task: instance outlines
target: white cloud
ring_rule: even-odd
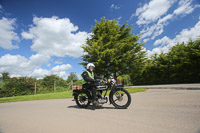
[[[42,69],[43,68],[35,69],[31,74],[31,76],[39,78],[43,78],[45,76],[52,74],[54,74],[58,76],[64,78],[62,79],[67,79],[68,75],[68,74],[69,73],[65,72],[73,67],[69,64],[65,64],[61,65],[58,65],[54,67],[50,70]]]
[[[181,34],[175,35],[177,36],[173,39],[171,39],[166,36],[161,39],[156,40],[154,43],[155,47],[156,46],[160,44],[165,45],[167,44],[172,46],[176,44],[177,43],[187,42],[190,39],[194,40],[198,38],[200,35],[200,19],[195,25],[195,26],[189,29],[184,29],[179,33]]]
[[[142,41],[145,43],[151,39],[147,38]]]
[[[153,49],[151,50],[153,51],[147,50],[148,57],[150,57],[155,54],[167,53],[169,50],[170,46],[166,46],[162,47],[161,46],[157,47]]]
[[[31,68],[32,70],[31,66],[29,67],[28,63],[28,59],[22,56],[18,55],[13,55],[7,54],[3,56],[0,59],[0,72],[4,72],[4,71],[8,72],[12,75],[22,75],[22,76],[26,75],[31,72]]]
[[[40,68],[38,69],[34,69],[32,73],[31,72],[30,76],[35,77],[39,79],[46,76],[51,74],[50,71]]]
[[[120,7],[114,4],[112,4],[110,8],[113,9],[120,9]]]
[[[163,25],[161,24],[155,24],[151,26],[146,28],[147,29],[144,29],[139,33],[142,34],[141,40],[142,39],[144,38],[146,38],[146,41],[147,40],[149,40],[150,38],[147,38],[146,37],[152,36],[151,37],[152,40],[153,39],[157,36],[161,34],[163,31]]]
[[[144,24],[148,24],[152,22],[154,22],[166,13],[171,6],[174,2],[175,1],[165,0],[151,0],[148,4],[144,4],[144,6],[137,9],[136,8],[136,12],[135,16],[138,16],[138,21],[136,23],[139,25]]]
[[[24,39],[33,39],[34,36],[31,34],[26,32],[22,32],[21,34]]]
[[[159,0],[151,0],[150,2],[145,4],[141,7],[137,9],[135,14],[130,17],[137,16],[138,16],[138,19],[137,24],[141,26],[142,24],[146,24],[145,25],[141,31],[140,34],[142,34],[142,38],[140,39],[145,39],[146,42],[151,39],[152,40],[156,38],[157,36],[161,35],[164,31],[164,27],[168,25],[169,24],[169,20],[173,20],[177,17],[180,16],[182,17],[191,13],[195,10],[193,9],[200,7],[200,5],[197,5],[193,4],[192,6],[192,0],[180,0],[178,3],[178,7],[170,14],[166,14],[168,10],[175,2],[178,2],[175,0],[172,1],[168,0],[161,1]],[[160,8],[155,9],[152,7],[157,7],[155,6],[163,7],[160,12],[156,9],[158,9]],[[164,16],[165,13],[166,15]]]
[[[139,25],[145,24],[145,25],[141,31],[140,34],[142,34],[142,35],[141,39],[145,39],[145,42],[149,41],[151,39],[152,41],[156,37],[160,35],[164,32],[163,27],[164,29],[164,25],[166,25],[166,21],[172,18],[173,16],[169,14],[161,18],[164,14],[166,14],[168,10],[172,5],[175,1],[165,0],[159,1],[161,0],[151,0],[150,2],[145,4],[141,7],[136,10],[136,12],[134,16],[138,16],[138,20],[136,23]],[[130,16],[133,17],[133,16],[134,15]]]
[[[39,54],[33,55],[29,58],[25,58],[24,56],[18,55],[13,55],[7,54],[1,57],[0,58],[0,73],[5,72],[9,72],[12,77],[17,76],[17,77],[24,76],[40,78],[42,78],[47,75],[54,74],[59,76],[65,79],[68,77],[68,73],[66,71],[72,68],[73,67],[69,64],[66,64],[58,65],[49,70],[45,69],[43,69],[40,67],[44,64],[48,64],[50,57],[45,55],[41,55]]]
[[[156,53],[160,54],[161,52],[165,53],[169,51],[169,48],[177,44],[177,43],[181,43],[183,42],[187,43],[189,40],[190,39],[194,40],[198,38],[199,36],[200,38],[200,20],[194,25],[195,26],[189,29],[183,29],[178,35],[177,34],[175,38],[171,39],[169,37],[165,36],[163,38],[159,39],[154,42],[154,46],[157,46],[159,47],[154,48],[152,51],[148,51],[149,55],[151,55],[155,53]],[[162,45],[160,46],[157,45]]]
[[[62,64],[64,65],[59,65],[55,67],[52,68],[52,70],[53,72],[64,71],[69,69],[73,67],[69,64]]]
[[[37,55],[32,55],[29,59],[28,65],[38,67],[44,64],[47,64],[50,58],[50,56],[39,54],[35,54]]]
[[[67,71],[67,70],[72,68],[73,67],[69,64],[64,64],[62,65],[58,65],[52,68],[51,72],[54,74],[59,75],[57,76],[64,78],[62,79],[67,79],[69,74],[65,72]]]
[[[6,54],[0,58],[0,72],[4,72],[4,71],[8,72],[12,75],[29,76],[31,76],[30,75],[34,69],[38,69],[39,68],[44,64],[48,63],[48,60],[51,58],[48,56],[38,54],[34,55],[32,55],[28,60],[26,57],[19,55],[14,55]]]
[[[19,47],[16,45],[19,41],[19,37],[18,37],[16,32],[14,32],[16,23],[16,19],[10,19],[2,17],[4,18],[0,19],[0,41],[1,39],[0,43],[0,47],[4,48],[5,49],[15,49]]]
[[[171,43],[172,41],[169,37],[165,36],[161,39],[159,39],[154,42],[154,46],[158,46],[160,44],[165,45]]]
[[[176,39],[172,39],[176,42],[180,42],[178,43],[185,42],[186,42],[190,39],[194,40],[198,38],[196,37],[200,37],[200,19],[195,25],[195,26],[189,29],[183,29],[178,36],[177,34],[175,38]]]
[[[10,66],[15,65],[13,64],[21,65],[22,62],[27,62],[28,61],[25,57],[18,55],[13,56],[15,55],[13,55],[7,54],[3,56],[0,58],[0,65],[1,67]]]
[[[67,79],[69,74],[67,73],[65,72],[67,71],[61,71],[54,74],[59,75],[57,76],[61,77],[66,80]]]
[[[180,0],[178,4],[179,6],[176,10],[175,9],[173,13],[176,15],[184,15],[192,13],[193,10],[199,6],[195,5],[192,5],[192,0]]]
[[[116,19],[119,20],[122,18],[122,17],[121,16]]]
[[[83,49],[80,47],[85,43],[86,39],[89,35],[87,32],[77,32],[78,28],[77,26],[74,26],[74,24],[70,22],[69,18],[64,18],[60,19],[54,16],[50,18],[42,18],[34,17],[33,20],[34,25],[30,26],[29,32],[22,32],[22,37],[26,39],[32,39],[33,43],[31,47],[31,49],[38,52],[38,53],[47,55],[52,56],[65,57],[63,56],[80,57],[83,53]]]
[[[169,14],[164,17],[158,20],[158,24],[164,23],[168,20],[172,19],[173,18],[173,14]]]
[[[58,64],[62,64],[64,62],[60,61],[56,61],[53,63]]]

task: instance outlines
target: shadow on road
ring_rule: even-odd
[[[69,106],[66,108],[72,108],[81,109],[90,110],[103,109],[117,109],[113,107],[102,107],[104,106],[100,107],[93,106],[89,106],[86,108],[81,108],[76,105],[72,105],[74,106]]]
[[[0,128],[0,133],[3,133],[1,129]]]

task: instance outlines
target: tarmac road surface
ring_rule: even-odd
[[[123,133],[192,133],[200,133],[200,90],[185,90],[163,89],[149,89],[145,92],[143,92],[132,94],[132,103],[128,109],[115,109],[112,105],[106,104],[102,107],[95,108],[90,106],[88,109],[81,109],[77,107],[72,99],[41,100],[35,101],[30,101],[6,103],[0,103],[0,133]]]

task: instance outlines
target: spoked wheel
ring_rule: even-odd
[[[78,94],[75,98],[76,103],[80,108],[84,108],[88,107],[90,103],[88,94],[82,92]]]
[[[130,104],[131,102],[131,97],[128,91],[124,89],[119,89],[115,91],[114,91],[111,96],[111,101],[114,106],[119,109],[123,109],[127,108]]]

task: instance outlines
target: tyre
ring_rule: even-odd
[[[122,88],[121,89],[113,90],[115,91],[111,92],[110,98],[111,102],[113,105],[114,106],[119,109],[126,109],[131,103],[131,97],[130,93],[126,90]]]
[[[75,96],[75,98],[76,104],[81,108],[87,108],[88,107],[90,103],[89,96],[87,93],[81,92],[79,93]]]

